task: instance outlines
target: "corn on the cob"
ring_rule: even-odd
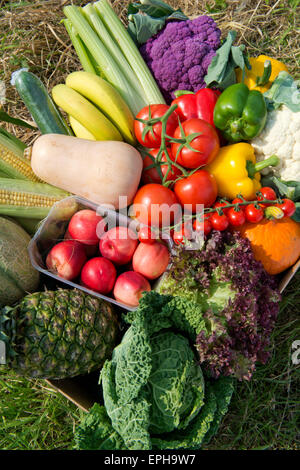
[[[29,160],[23,157],[23,151],[11,140],[5,136],[0,133],[0,171],[6,174],[10,178],[14,178],[38,182],[41,181],[34,173],[31,167]]]
[[[43,183],[6,178],[0,178],[0,214],[15,217],[21,217],[41,219],[46,217],[53,204],[69,195],[69,193],[50,185]]]

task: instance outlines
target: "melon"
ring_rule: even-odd
[[[30,235],[20,226],[16,222],[0,216],[0,306],[10,305],[19,300],[28,293],[34,292],[38,288],[39,282],[39,273],[32,267],[28,252],[28,246],[30,239]]]

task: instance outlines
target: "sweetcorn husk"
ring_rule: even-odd
[[[31,118],[15,90],[10,84],[11,73],[18,68],[26,66],[41,79],[50,92],[54,84],[63,83],[67,74],[81,67],[64,27],[60,22],[63,16],[62,8],[67,4],[84,5],[89,1],[49,0],[40,1],[36,0],[8,1],[0,0],[0,80],[4,81],[6,99],[3,105],[5,110],[13,116],[21,118],[30,122]],[[238,33],[237,43],[243,42],[253,56],[263,53],[282,60],[287,63],[290,71],[296,78],[300,78],[299,65],[300,37],[299,33],[300,19],[299,9],[297,14],[293,14],[293,2],[287,0],[275,1],[229,0],[207,1],[193,0],[168,0],[169,4],[177,8],[181,8],[191,19],[201,14],[208,14],[213,17],[222,31],[222,36],[225,37],[230,29],[235,29]],[[32,143],[37,136],[37,132],[27,130],[10,125],[4,125],[7,129],[28,144]],[[129,0],[111,0],[112,5],[124,23],[126,23],[126,14]]]

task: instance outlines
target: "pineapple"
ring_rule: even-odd
[[[24,297],[22,301],[16,306],[3,308],[0,314],[0,340],[4,341],[6,349],[6,364],[19,374],[36,378],[59,379],[85,374],[93,370],[101,368],[105,360],[110,357],[113,349],[117,343],[119,329],[117,318],[110,304],[102,300],[77,290],[60,289],[56,291],[38,292]]]

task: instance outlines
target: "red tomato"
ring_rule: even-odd
[[[217,230],[218,231],[223,231],[227,229],[229,225],[229,221],[227,216],[225,214],[221,215],[220,215],[216,212],[214,213],[213,213],[210,219],[211,224],[213,229]]]
[[[296,210],[296,206],[294,202],[292,200],[288,199],[283,199],[283,201],[281,204],[279,203],[276,204],[276,207],[279,207],[283,212],[285,217],[292,217]]]
[[[138,219],[141,224],[156,227],[171,226],[181,215],[181,208],[178,200],[173,191],[163,185],[157,184],[148,184],[141,187],[137,192],[133,202],[132,211],[132,215]]]
[[[249,222],[253,223],[257,223],[261,221],[264,217],[264,211],[262,207],[257,208],[254,204],[250,204],[246,206],[245,212],[246,220]]]
[[[161,137],[162,125],[160,121],[152,125],[152,130],[150,129],[143,135],[144,130],[147,124],[141,122],[136,119],[134,121],[134,131],[136,138],[140,144],[146,147],[151,148],[159,148],[161,144]],[[140,110],[136,117],[137,118],[145,120],[162,117],[168,110],[170,106],[163,104],[155,104],[148,106],[146,106]],[[178,125],[178,116],[175,111],[169,116],[166,128],[166,133],[170,136],[172,136],[175,130]],[[148,112],[150,107],[150,113]]]
[[[143,161],[143,165],[142,180],[145,184],[150,183],[156,183],[161,184],[162,180],[158,170],[156,167],[151,168],[147,169],[149,166],[154,164],[154,163],[150,156],[146,155]],[[170,171],[167,163],[164,165],[160,165],[161,170],[163,178],[168,171],[167,181],[173,181],[177,179],[182,173],[177,167],[172,165]],[[148,152],[156,159],[160,149],[153,149]],[[163,153],[160,160],[163,162],[167,162],[167,158],[164,152]],[[168,154],[171,155],[170,149],[168,149]]]
[[[259,192],[261,193],[261,197],[260,194],[257,198],[258,201],[260,201],[264,199],[271,200],[275,200],[277,197],[275,192],[272,188],[268,187],[262,187]],[[268,203],[270,204],[261,204],[262,207],[266,207],[270,205],[272,205],[272,203]]]
[[[157,239],[156,235],[155,234],[151,229],[150,227],[144,226],[145,227],[141,227],[138,233],[138,237],[139,241],[144,243],[153,244]]]
[[[227,214],[227,216],[229,220],[230,225],[233,226],[237,227],[242,225],[245,223],[246,219],[244,211],[241,209],[237,211],[233,206],[232,208],[230,208]]]
[[[227,204],[226,202],[221,202],[217,201],[213,206],[214,208],[218,208],[222,209],[222,212],[226,215],[227,215],[230,208],[223,209],[225,208],[223,207],[228,205]]]
[[[205,170],[198,170],[189,176],[176,182],[174,186],[174,191],[180,203],[183,207],[186,205],[191,205],[191,208],[186,207],[185,209],[190,212],[190,208],[193,213],[202,211],[197,205],[203,205],[206,207],[210,207],[215,202],[217,195],[217,184],[213,175]]]
[[[220,146],[219,138],[215,128],[205,121],[201,119],[196,119],[194,118],[184,121],[181,125],[177,127],[173,135],[174,138],[181,139],[195,133],[199,133],[200,135],[192,139],[189,146],[193,148],[191,149],[186,145],[182,147],[181,143],[171,143],[171,149],[174,161],[186,168],[193,169],[209,164],[216,156],[219,150]]]
[[[246,202],[244,201],[243,200],[239,198],[236,198],[232,200],[231,204],[234,204]],[[241,208],[239,209],[245,210],[245,206],[241,206],[243,205],[239,206]]]
[[[212,225],[210,219],[210,214],[207,214],[203,216],[202,217],[203,220],[200,221],[200,220],[195,219],[193,225],[193,229],[196,231],[200,231],[204,233],[204,235],[208,235],[211,231],[212,229]]]
[[[173,235],[173,240],[175,244],[180,245],[184,245],[186,241],[186,240],[190,240],[192,237],[192,232],[190,224],[185,223],[187,224],[182,224],[180,228],[178,230],[174,230]]]

